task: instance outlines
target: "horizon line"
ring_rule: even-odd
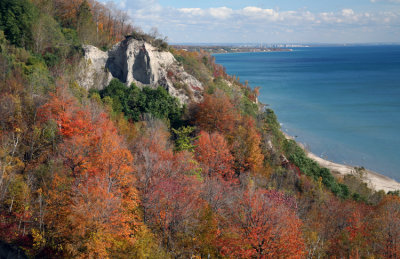
[[[229,44],[238,45],[246,45],[244,44],[253,45],[343,45],[341,46],[350,45],[400,45],[400,42],[370,42],[348,43],[339,43],[309,42],[290,42],[292,43],[284,42],[269,43],[267,42],[172,42],[168,44],[171,45],[192,45],[196,44],[201,45],[225,45]]]

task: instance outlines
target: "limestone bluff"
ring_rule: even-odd
[[[80,85],[87,89],[95,88],[100,90],[106,87],[113,78],[117,78],[122,82],[129,86],[133,83],[140,87],[148,86],[154,88],[161,86],[165,88],[171,95],[177,97],[182,104],[201,101],[204,88],[201,82],[191,75],[187,73],[170,52],[161,50],[145,41],[137,40],[131,37],[127,38],[113,46],[109,51],[105,52],[91,45],[84,45],[84,58],[80,65],[80,73],[77,80]]]

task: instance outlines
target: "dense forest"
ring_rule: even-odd
[[[303,149],[283,135],[274,112],[257,101],[258,91],[225,72],[208,53],[177,50],[169,47],[155,30],[148,35],[130,25],[128,15],[111,4],[103,4],[94,0],[0,0],[0,241],[32,258],[367,258],[400,258],[400,198],[397,193],[373,192],[363,180],[363,168],[358,168],[357,175],[338,177],[308,158]],[[163,88],[128,86],[115,79],[104,90],[84,89],[76,81],[78,63],[83,57],[82,45],[90,44],[106,50],[128,35],[148,42],[171,52],[182,66],[206,86],[202,102],[183,105]]]

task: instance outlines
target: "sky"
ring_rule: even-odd
[[[400,0],[243,0],[136,0],[112,0],[119,8],[128,12],[134,25],[140,27],[147,32],[156,27],[162,35],[168,37],[168,43],[377,43],[400,42]]]

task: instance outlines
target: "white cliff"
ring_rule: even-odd
[[[133,83],[140,87],[149,86],[154,88],[160,86],[166,88],[171,95],[177,97],[182,103],[199,102],[202,97],[203,85],[195,78],[186,72],[178,63],[172,54],[166,51],[160,51],[155,47],[148,43],[143,41],[139,41],[132,38],[128,38],[114,46],[106,53],[93,46],[84,46],[85,55],[85,59],[80,72],[78,83],[83,87],[87,89],[93,88],[102,89],[108,85],[112,78],[117,78],[122,82],[129,86]]]

